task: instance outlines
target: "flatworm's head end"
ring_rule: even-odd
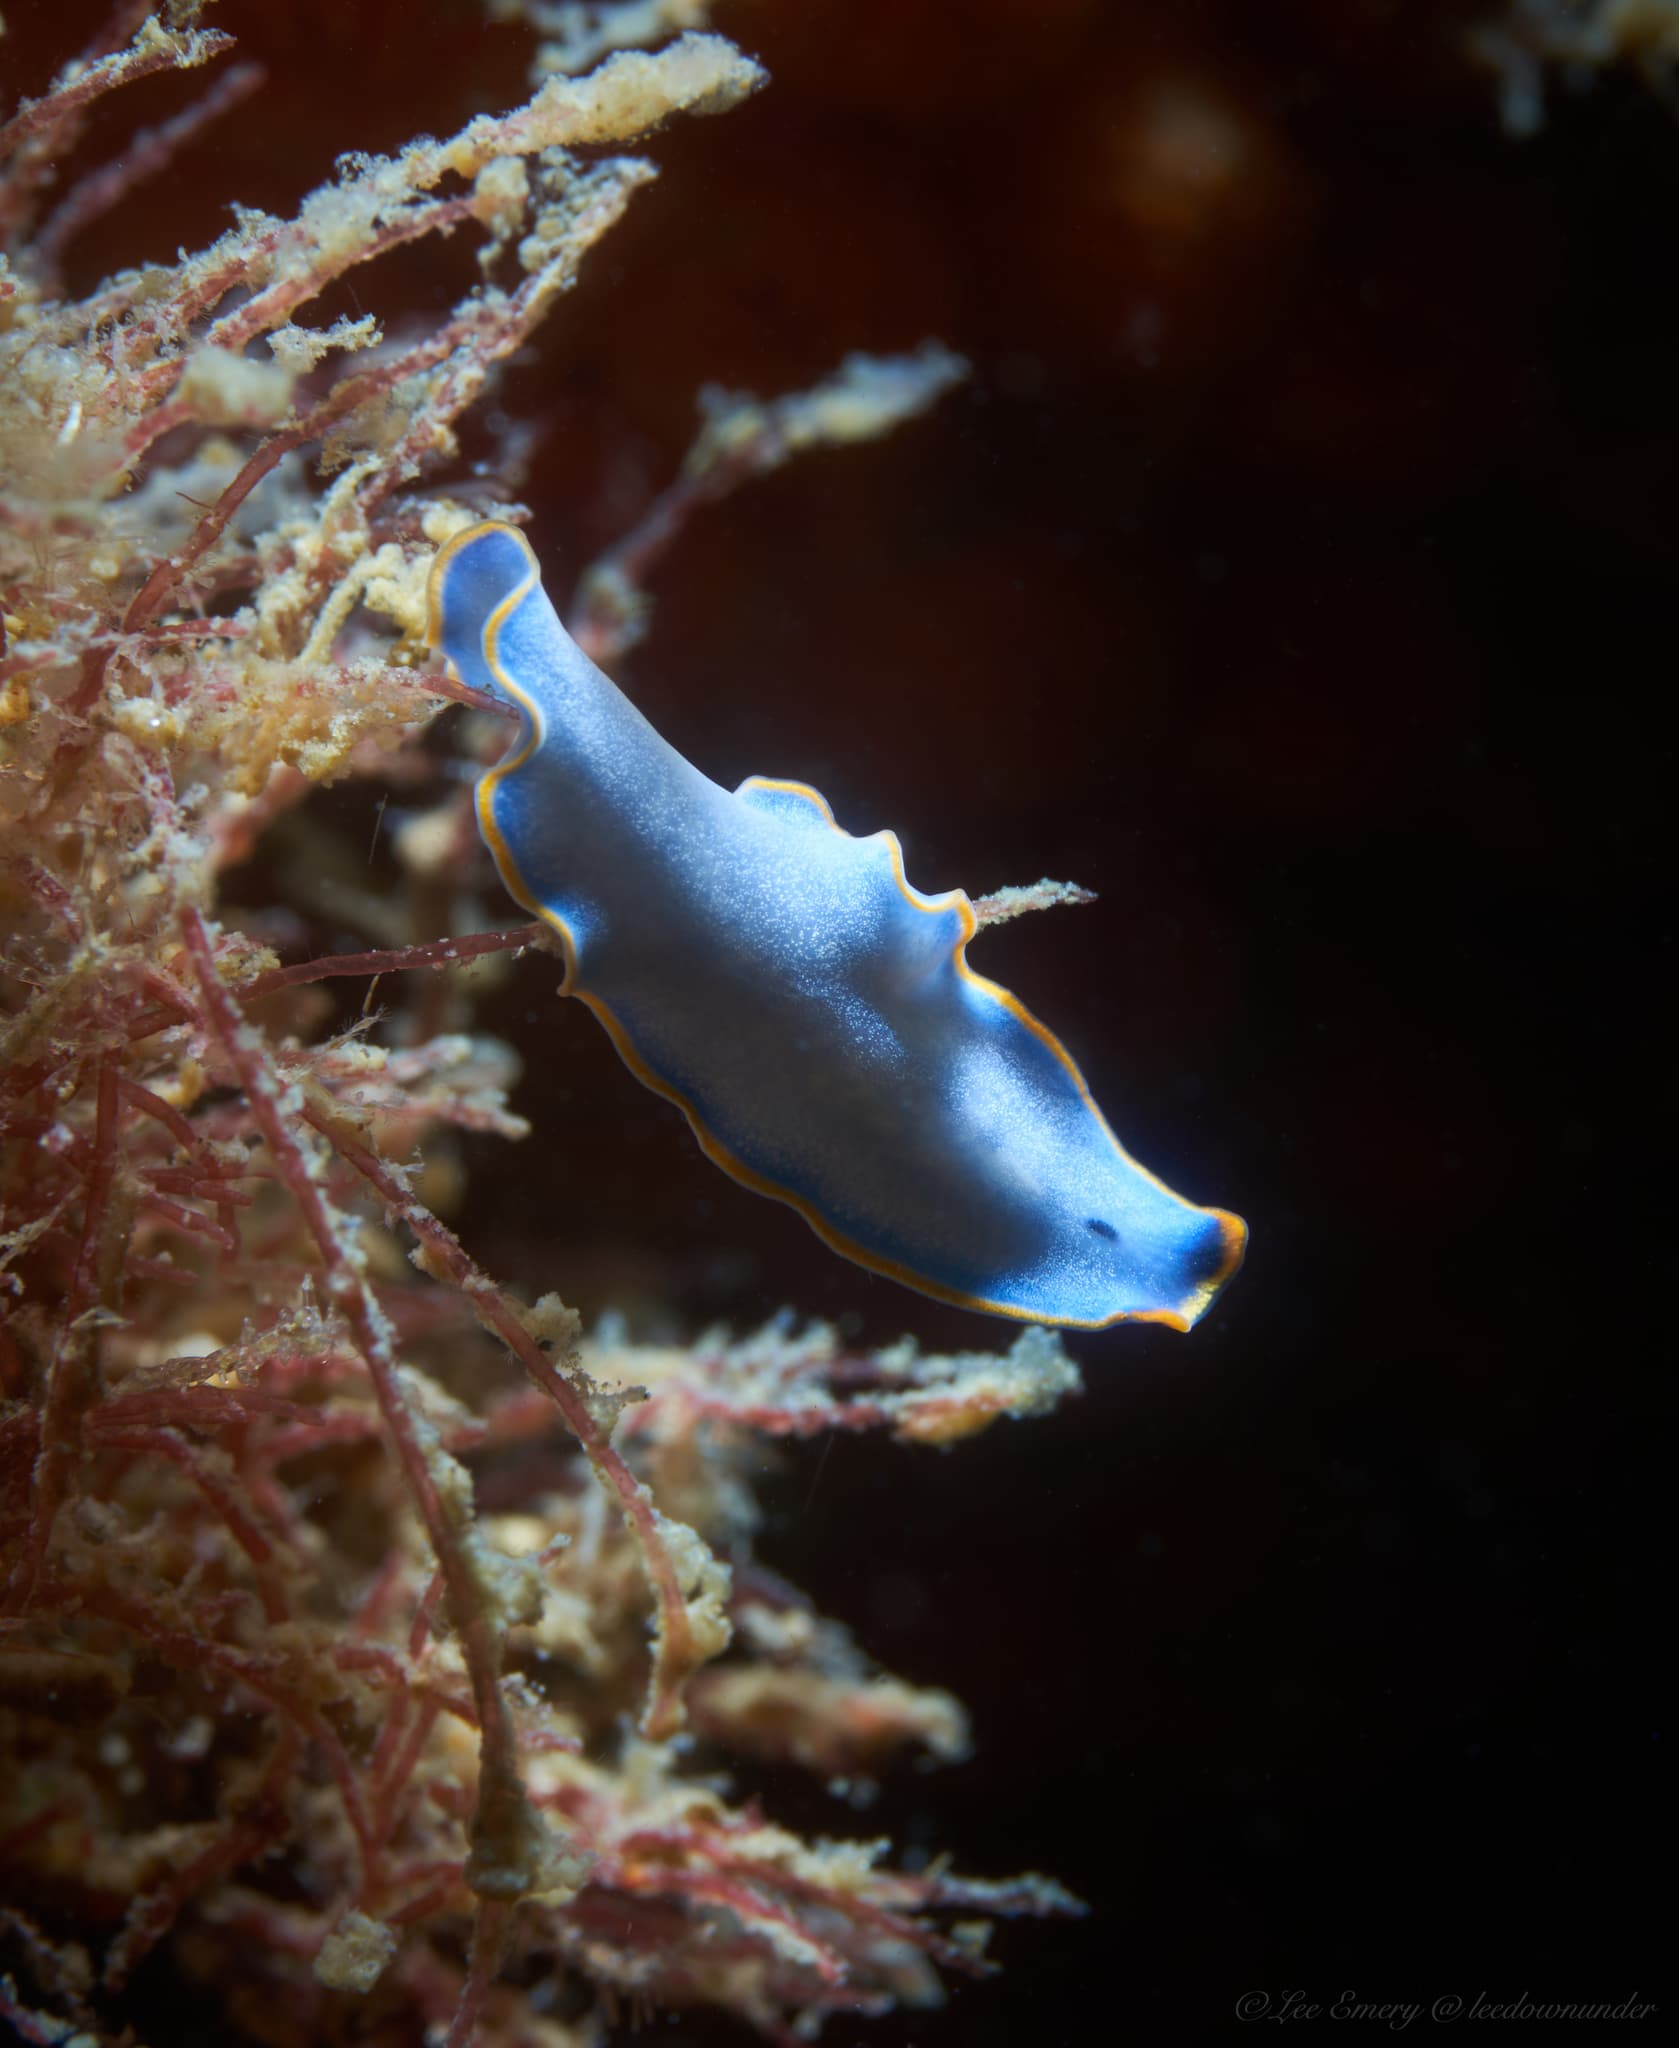
[[[538,574],[534,555],[524,535],[505,522],[493,521],[471,526],[451,538],[438,553],[431,570],[428,593],[428,642],[462,669],[462,653],[472,656],[479,652],[485,625],[497,608],[524,583]]]
[[[1110,1257],[1084,1261],[1067,1297],[1072,1302],[1082,1293],[1091,1306],[1085,1314],[1047,1317],[1076,1327],[1109,1328],[1131,1323],[1153,1324],[1186,1334],[1198,1322],[1240,1268],[1247,1248],[1247,1226],[1241,1218],[1223,1210],[1199,1208],[1161,1188],[1150,1207],[1132,1214],[1121,1231],[1098,1217],[1087,1220],[1084,1230],[1102,1241]]]
[[[911,1277],[909,1284],[993,1313],[1067,1329],[1104,1330],[1127,1324],[1152,1324],[1186,1334],[1198,1322],[1243,1264],[1248,1234],[1244,1220],[1226,1211],[1200,1208],[1151,1183],[1149,1205],[1133,1208],[1120,1226],[1080,1208],[1067,1217],[1048,1257],[1035,1267],[1011,1276],[1002,1288],[956,1295]]]
[[[1220,1209],[1198,1211],[1206,1222],[1184,1260],[1190,1287],[1174,1313],[1161,1319],[1186,1332],[1200,1319],[1240,1269],[1246,1254],[1249,1228],[1241,1217]]]

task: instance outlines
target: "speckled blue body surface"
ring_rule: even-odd
[[[520,741],[478,787],[479,822],[510,893],[561,935],[569,992],[593,1008],[637,1077],[681,1106],[707,1154],[740,1182],[792,1205],[840,1253],[932,1296],[1000,1315],[1081,1328],[1148,1319],[1187,1329],[1239,1267],[1247,1233],[1239,1218],[1185,1202],[1123,1152],[1062,1046],[1011,994],[972,972],[964,957],[976,920],[965,894],[925,897],[907,883],[895,835],[849,836],[816,791],[756,777],[729,792],[674,751],[563,630],[523,535],[495,523],[468,530],[443,549],[432,577],[433,634],[464,681],[515,703],[526,721]]]

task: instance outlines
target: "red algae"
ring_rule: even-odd
[[[0,2014],[25,2041],[133,2041],[127,1998],[137,1972],[165,1967],[212,2007],[220,2039],[588,2043],[621,2011],[707,2005],[787,2041],[824,2018],[936,2001],[942,1972],[983,1973],[986,1918],[1078,1910],[1054,1882],[894,1869],[885,1843],[804,1839],[694,1770],[689,1744],[856,1778],[908,1752],[955,1761],[967,1744],[958,1702],[885,1673],[755,1560],[751,1478],[765,1440],[842,1429],[943,1445],[1076,1392],[1077,1374],[1052,1338],[1028,1331],[1002,1356],[853,1350],[823,1327],[646,1347],[501,1285],[442,1216],[462,1203],[456,1131],[522,1140],[512,1053],[472,1027],[475,995],[543,932],[477,929],[478,854],[434,718],[453,699],[467,767],[496,749],[502,728],[424,653],[426,575],[438,545],[481,516],[521,517],[517,429],[462,483],[455,431],[654,172],[618,148],[677,115],[727,111],[763,77],[693,6],[625,6],[599,49],[548,42],[527,103],[387,157],[353,156],[288,219],[248,209],[207,249],[114,273],[78,298],[63,283],[78,236],[262,83],[247,66],[58,191],[89,111],[135,79],[218,63],[232,47],[186,4],[141,22],[132,7],[0,131],[0,606],[0,884],[8,935],[0,993],[0,1879],[15,1906],[0,1907]],[[936,347],[902,359],[855,358],[813,391],[771,403],[713,393],[688,468],[585,584],[583,628],[603,650],[633,638],[651,565],[707,503],[812,445],[872,436],[933,401],[961,367]],[[434,791],[396,833],[398,886],[364,908],[376,948],[285,963],[224,902],[226,875],[323,785],[345,777]],[[429,325],[402,308],[306,324],[336,282],[405,244],[476,235],[482,280]],[[374,977],[380,1015],[331,1032],[318,983]],[[324,883],[317,850],[283,877],[294,904]],[[1046,883],[993,914],[1079,896]]]

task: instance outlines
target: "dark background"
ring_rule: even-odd
[[[1094,0],[738,0],[716,23],[769,64],[773,87],[726,120],[678,125],[649,146],[666,170],[505,385],[502,403],[546,430],[525,495],[557,595],[675,471],[705,381],[775,393],[813,381],[850,348],[901,349],[934,334],[972,358],[971,384],[883,445],[810,457],[702,518],[658,577],[655,628],[619,673],[657,725],[721,782],[758,771],[814,780],[853,831],[894,825],[924,889],[1074,877],[1102,898],[985,936],[975,955],[1063,1034],[1127,1143],[1174,1186],[1250,1219],[1249,1265],[1202,1329],[1076,1337],[1085,1399],[944,1456],[849,1440],[801,1448],[771,1485],[763,1552],[907,1676],[952,1688],[972,1706],[979,1753],[963,1770],[899,1776],[863,1816],[790,1779],[769,1791],[797,1824],[949,1848],[966,1871],[1052,1870],[1091,1902],[1084,1923],[1001,1929],[1005,1974],[936,2015],[830,2028],[834,2043],[1160,2041],[1234,2033],[1238,1997],[1662,1999],[1672,1931],[1664,1772],[1666,1360],[1651,1331],[1672,1238],[1658,1140],[1673,1064],[1654,1014],[1672,937],[1655,865],[1669,748],[1644,707],[1672,689],[1679,504],[1679,126],[1632,75],[1554,88],[1543,134],[1512,142],[1462,35],[1484,10],[1352,0],[1103,5]],[[532,1141],[478,1154],[462,1229],[501,1274],[677,1326],[798,1309],[945,1347],[1006,1342],[1007,1329],[923,1302],[832,1258],[794,1217],[731,1186],[529,960],[491,1024],[522,1043]],[[213,16],[270,68],[268,89],[74,259],[73,283],[215,233],[232,198],[288,211],[345,148],[386,148],[520,98],[526,41],[459,5],[228,1]],[[467,246],[360,272],[344,306],[442,308],[467,276]],[[12,83],[34,91],[93,10],[10,6]],[[185,96],[175,80],[135,91],[155,119]]]

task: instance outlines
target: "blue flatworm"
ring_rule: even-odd
[[[589,1005],[638,1079],[682,1108],[706,1154],[740,1183],[794,1207],[835,1251],[925,1294],[988,1313],[1077,1328],[1150,1320],[1187,1330],[1239,1267],[1247,1235],[1239,1217],[1187,1203],[1123,1151],[1062,1044],[1008,991],[972,971],[964,955],[977,921],[962,891],[927,897],[908,883],[895,834],[848,835],[815,789],[755,776],[730,793],[680,756],[569,637],[544,591],[532,549],[517,530],[495,522],[463,531],[440,552],[431,583],[432,634],[464,681],[512,702],[525,721],[519,743],[478,784],[480,828],[511,895],[559,934],[567,992]]]

